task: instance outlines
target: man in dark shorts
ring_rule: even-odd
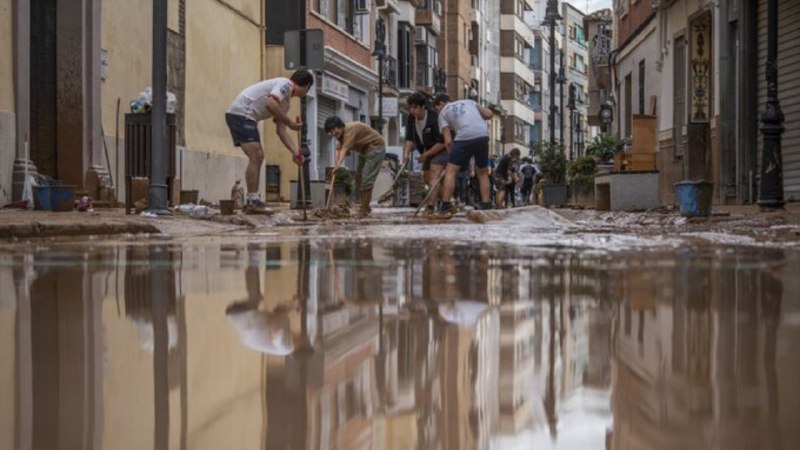
[[[514,175],[514,164],[519,158],[521,153],[518,148],[513,148],[510,153],[501,157],[497,165],[493,178],[497,190],[496,195],[496,208],[502,208],[506,206],[506,196],[508,193],[508,185],[511,180],[511,187],[515,186]],[[513,206],[513,199],[511,201]]]
[[[490,209],[489,197],[488,154],[489,134],[486,121],[493,117],[493,113],[472,100],[462,100],[451,102],[448,94],[438,94],[434,101],[434,107],[439,113],[439,126],[445,140],[445,144],[450,153],[444,182],[445,184],[439,216],[446,218],[452,217],[452,206],[450,201],[454,192],[456,178],[460,169],[469,165],[473,157],[480,186],[481,203],[478,205],[479,209]]]
[[[423,166],[423,175],[425,183],[431,188],[445,167],[448,161],[448,153],[444,144],[444,138],[439,130],[437,113],[429,108],[426,96],[420,93],[412,93],[407,100],[410,114],[406,126],[404,156],[407,161],[411,156],[411,152],[416,148],[420,154],[419,159]],[[439,191],[435,196],[434,202],[440,201],[444,186],[440,186]],[[434,212],[434,205],[432,202],[428,207],[428,213]]]
[[[525,158],[522,160],[523,164],[519,171],[521,174],[523,179],[522,183],[521,192],[522,199],[525,205],[529,205],[531,202],[531,194],[535,177],[537,172],[530,158]]]
[[[303,123],[289,119],[287,115],[292,97],[301,98],[305,96],[313,83],[313,76],[308,70],[298,70],[289,78],[275,78],[263,81],[246,88],[238,95],[227,111],[225,117],[234,145],[242,148],[249,160],[245,174],[247,197],[245,211],[257,213],[266,210],[266,205],[259,197],[259,182],[264,153],[258,128],[257,122],[272,118],[276,125],[276,133],[286,148],[293,154],[296,164],[302,164],[304,159],[299,144],[294,143],[287,132],[286,127],[296,131],[301,129]]]
[[[353,151],[359,154],[356,179],[360,181],[361,196],[359,218],[366,218],[371,212],[370,203],[374,184],[384,160],[386,146],[382,135],[368,126],[360,122],[352,122],[345,124],[338,116],[328,117],[324,125],[325,133],[339,140],[335,168],[340,167],[346,156],[348,151]]]

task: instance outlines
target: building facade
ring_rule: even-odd
[[[561,118],[564,130],[563,144],[570,161],[584,154],[586,141],[590,134],[587,122],[587,112],[588,62],[588,42],[584,24],[585,14],[580,10],[571,4],[564,2],[561,9],[561,14],[563,21],[564,36],[562,40],[561,54],[563,54],[563,66],[565,74],[563,85],[559,84],[559,96],[564,99],[561,104]]]

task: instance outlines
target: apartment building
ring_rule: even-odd
[[[562,141],[569,159],[573,160],[584,153],[586,140],[589,134],[589,128],[587,123],[586,90],[588,86],[588,44],[583,21],[586,14],[571,4],[564,2],[561,6],[561,12],[564,34],[561,48],[562,62],[565,76],[559,79],[559,91],[563,90],[563,101],[561,105],[561,118],[564,130]]]
[[[536,77],[530,63],[531,51],[535,43],[534,32],[525,20],[525,14],[533,9],[532,2],[525,0],[502,0],[500,4],[501,13],[500,30],[500,52],[501,104],[506,113],[504,120],[504,132],[503,136],[504,152],[508,152],[513,148],[519,148],[523,154],[527,154],[532,150],[531,138],[531,129],[536,121],[535,112],[530,103],[530,94],[536,83]]]

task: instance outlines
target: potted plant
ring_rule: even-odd
[[[609,134],[603,134],[595,137],[593,141],[587,146],[586,154],[595,158],[598,165],[598,172],[603,173],[609,173],[613,168],[613,159],[615,154],[618,150],[617,147],[620,140],[617,135]]]
[[[538,145],[536,153],[538,157],[539,166],[541,177],[535,188],[538,197],[539,190],[542,194],[542,202],[543,206],[561,206],[566,205],[568,201],[566,179],[566,168],[567,162],[563,146],[558,143],[543,142]]]
[[[569,164],[567,169],[570,186],[570,201],[571,205],[581,207],[594,206],[594,178],[597,172],[597,164],[595,157],[586,155],[579,158]]]

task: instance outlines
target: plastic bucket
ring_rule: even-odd
[[[51,194],[51,186],[33,186],[34,205],[36,210],[52,211]]]
[[[676,196],[681,214],[684,217],[710,216],[711,212],[713,189],[713,183],[706,181],[683,181],[674,184]]]
[[[68,212],[74,210],[75,198],[75,186],[62,185],[50,186],[50,199],[52,210],[58,212]]]

